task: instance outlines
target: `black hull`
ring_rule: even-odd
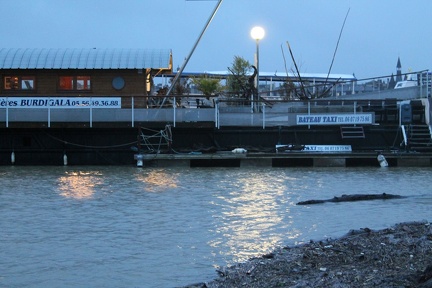
[[[233,127],[217,129],[212,127],[171,127],[172,136],[163,138],[156,136],[157,132],[165,129],[164,124],[143,129],[126,127],[118,128],[39,128],[34,129],[14,128],[6,128],[0,129],[0,165],[12,165],[11,157],[14,152],[15,165],[65,165],[64,155],[67,155],[67,165],[134,165],[136,161],[133,156],[138,153],[149,154],[170,154],[195,152],[205,154],[216,153],[222,151],[230,151],[235,148],[244,148],[250,153],[276,153],[276,145],[280,144],[305,145],[351,145],[353,152],[398,151],[404,152],[404,148],[400,146],[403,140],[398,125],[373,125],[364,127],[364,138],[342,138],[340,126],[310,127],[305,126],[257,128]],[[140,136],[141,131],[149,140],[143,142]]]

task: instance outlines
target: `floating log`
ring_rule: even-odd
[[[319,204],[327,202],[352,202],[356,201],[377,200],[395,199],[406,198],[403,196],[392,194],[383,193],[381,194],[355,194],[349,195],[343,194],[342,196],[338,197],[334,197],[330,199],[322,200],[310,200],[299,202],[298,201],[297,205],[306,205]]]

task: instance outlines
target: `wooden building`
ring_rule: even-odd
[[[0,97],[58,97],[122,97],[122,108],[130,105],[130,96],[148,96],[151,90],[154,76],[172,73],[172,55],[169,49],[154,50],[146,49],[19,49],[8,49],[2,48],[0,52],[0,74],[1,80]]]
[[[129,147],[137,144],[141,121],[148,119],[146,112],[153,83],[153,77],[172,73],[172,55],[169,49],[154,50],[146,49],[0,49],[0,165],[7,164],[27,165],[40,164],[61,164],[68,154],[70,164],[127,163],[133,161],[133,153]],[[104,161],[109,158],[109,162]]]

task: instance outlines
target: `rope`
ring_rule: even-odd
[[[161,149],[162,145],[167,145],[170,149],[172,141],[171,127],[170,125],[166,125],[164,130],[162,130],[158,131],[144,128],[140,128],[156,133],[152,135],[145,135],[142,131],[141,134],[141,138],[144,143],[140,144],[146,147],[148,151],[152,152],[156,152],[159,153]],[[157,145],[152,144],[150,140],[153,138],[159,138],[159,141]],[[164,139],[166,143],[161,143]]]
[[[105,146],[95,146],[85,145],[69,142],[61,139],[57,137],[53,136],[46,132],[44,133],[46,134],[53,139],[60,142],[64,144],[80,147],[85,148],[102,149],[115,148],[133,145],[137,143],[138,141],[127,143],[115,145]]]

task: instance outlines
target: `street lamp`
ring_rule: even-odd
[[[262,27],[256,26],[257,27],[253,27],[250,33],[251,37],[255,40],[256,40],[256,46],[255,65],[257,72],[255,82],[256,92],[257,90],[257,95],[259,95],[259,42],[265,35],[265,31]],[[252,112],[254,110],[253,107],[253,94],[252,96],[252,100],[251,104],[252,108]]]

